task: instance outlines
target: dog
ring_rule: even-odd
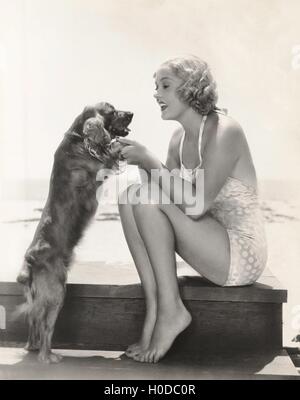
[[[63,304],[66,291],[67,271],[72,262],[73,250],[97,210],[98,204],[96,192],[104,180],[97,180],[97,173],[102,170],[108,170],[117,171],[121,158],[120,147],[116,140],[118,136],[124,137],[131,131],[128,127],[133,117],[133,113],[116,110],[111,104],[102,102],[95,105],[86,107],[83,111],[75,120],[55,152],[50,182],[48,197],[33,239],[25,254],[22,267],[16,281],[23,285],[26,302],[18,308],[17,315],[23,314],[27,315],[29,326],[29,335],[27,344],[25,348],[29,351],[39,351],[38,360],[45,363],[55,363],[60,361],[61,357],[51,352],[52,338],[57,318]]]

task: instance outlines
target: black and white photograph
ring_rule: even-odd
[[[176,394],[199,397],[200,381],[241,380],[300,380],[300,374],[300,56],[300,1],[295,0],[0,0],[0,380],[100,380],[99,395],[146,396]]]

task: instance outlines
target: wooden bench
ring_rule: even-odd
[[[175,341],[171,354],[183,354],[197,357],[205,353],[210,354],[245,352],[275,351],[282,349],[282,304],[287,301],[287,292],[270,272],[266,271],[257,283],[248,287],[223,288],[214,285],[200,277],[184,263],[178,263],[180,291],[184,302],[193,317],[192,323]],[[57,322],[53,343],[53,347],[62,349],[109,350],[119,351],[124,350],[138,339],[142,327],[145,311],[143,291],[137,274],[132,264],[109,265],[103,262],[75,264],[70,274],[65,303]],[[13,320],[12,314],[18,304],[23,303],[22,288],[15,282],[0,282],[0,346],[23,347],[27,338],[27,325],[23,319]]]

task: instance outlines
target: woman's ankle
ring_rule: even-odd
[[[159,301],[158,304],[158,308],[157,312],[160,313],[166,313],[175,312],[175,313],[179,311],[186,310],[186,308],[180,296],[175,298],[171,299],[166,299],[163,301]]]

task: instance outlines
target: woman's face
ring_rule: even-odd
[[[167,67],[162,67],[156,72],[155,81],[156,88],[156,92],[154,96],[158,103],[161,109],[161,113],[162,119],[167,120],[173,120],[180,121],[183,114],[186,110],[190,108],[187,104],[183,103],[179,98],[175,90],[183,83],[183,80],[179,78]]]

